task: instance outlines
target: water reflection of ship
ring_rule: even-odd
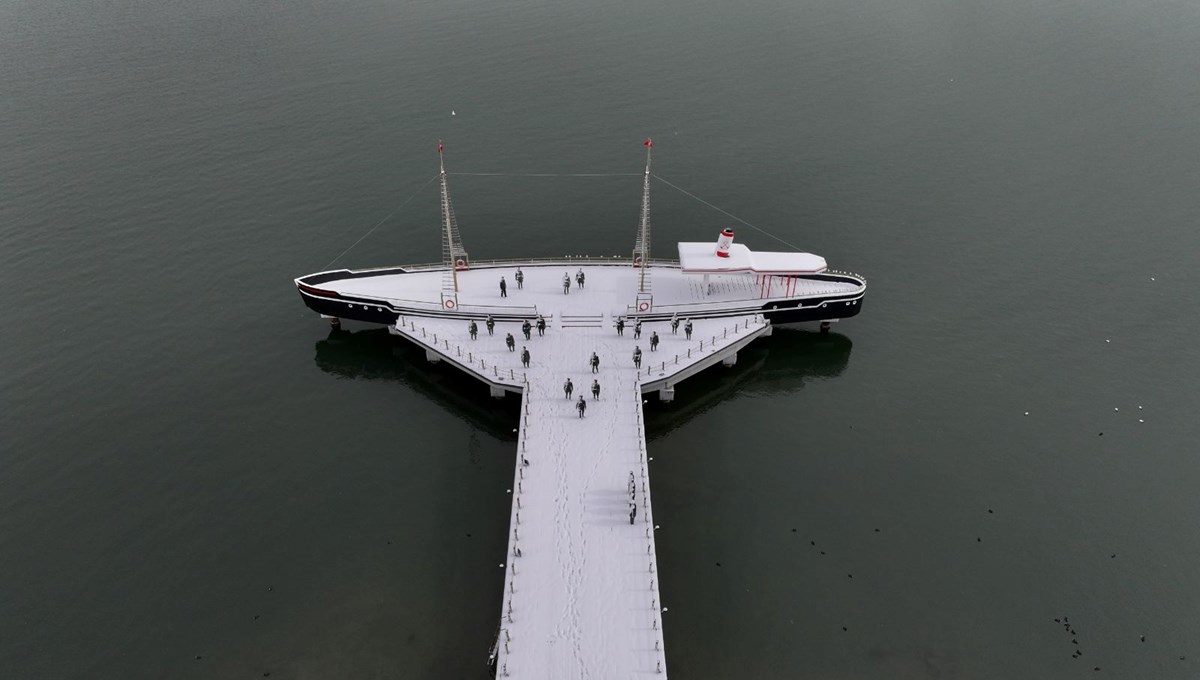
[[[771,337],[755,342],[739,352],[737,365],[731,368],[714,367],[690,379],[679,387],[673,403],[661,404],[651,398],[646,405],[646,423],[647,437],[652,440],[664,435],[739,393],[769,394],[774,395],[798,391],[812,381],[838,377],[847,367],[853,344],[849,337],[834,333],[825,334],[796,330],[777,329]]]
[[[512,429],[519,418],[519,406],[515,399],[498,400],[488,399],[485,389],[481,394],[479,383],[461,372],[445,366],[427,364],[423,352],[411,343],[399,342],[384,327],[356,331],[334,330],[326,338],[315,343],[315,362],[322,371],[339,377],[360,380],[382,380],[399,382],[446,408],[449,412],[503,441],[517,441]]]
[[[740,351],[737,365],[731,368],[713,367],[681,384],[672,403],[663,405],[650,395],[646,407],[647,435],[652,439],[663,435],[738,393],[783,394],[800,390],[811,381],[838,377],[847,367],[853,344],[850,338],[842,335],[779,329],[769,338],[755,342]],[[478,426],[501,440],[515,440],[512,429],[520,414],[515,399],[489,400],[476,381],[447,366],[428,364],[422,351],[409,343],[398,342],[384,328],[356,331],[332,331],[326,339],[317,342],[315,360],[321,370],[340,377],[367,380],[392,380],[403,384],[432,399],[473,426]]]

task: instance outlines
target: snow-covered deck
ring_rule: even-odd
[[[451,363],[491,385],[494,395],[509,391],[523,393],[505,583],[498,644],[498,676],[536,679],[664,677],[666,673],[653,518],[642,412],[642,391],[653,390],[669,398],[675,383],[716,362],[734,363],[738,349],[771,330],[759,315],[694,320],[692,337],[687,339],[683,325],[672,335],[669,322],[646,322],[638,340],[632,323],[618,336],[609,315],[559,315],[549,321],[545,336],[524,337],[519,323],[497,322],[492,336],[481,323],[478,338],[471,341],[465,321],[403,316],[391,331],[425,348],[429,359]],[[574,401],[582,394],[587,402],[586,416],[580,419]],[[598,373],[592,374],[588,360],[594,351],[601,358]],[[575,384],[572,399],[566,399],[562,386],[568,377]],[[642,349],[642,366],[635,368],[632,357],[635,346]],[[593,378],[601,385],[600,399],[593,399],[590,389]],[[530,367],[521,365],[521,349],[530,349]],[[510,332],[516,339],[513,352],[507,348],[505,338]],[[655,331],[660,339],[657,350],[651,351],[650,338]]]
[[[522,308],[549,316],[576,313],[605,313],[613,316],[630,313],[636,301],[639,272],[629,264],[566,263],[519,265],[525,277],[523,289],[519,289],[515,280],[518,265],[486,265],[458,272],[459,291],[456,304],[460,310],[485,313],[492,309],[497,313],[514,313],[508,308]],[[751,273],[711,274],[707,286],[698,276],[686,275],[678,266],[656,265],[648,269],[654,312],[676,312],[681,316],[715,307],[726,308],[743,301],[749,307],[758,307],[763,299],[857,292],[861,287],[847,282],[775,277],[781,279],[767,286],[762,278]],[[430,270],[356,278],[339,279],[320,284],[320,288],[349,296],[364,297],[390,301],[412,308],[440,309],[444,271]],[[575,284],[575,275],[580,269],[586,274],[586,287],[580,291]],[[564,294],[562,284],[564,273],[571,278],[570,294]],[[507,284],[507,297],[501,297],[499,285],[502,276]]]

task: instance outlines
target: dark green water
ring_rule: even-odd
[[[784,331],[744,355],[737,367],[683,383],[677,403],[651,407],[649,426],[669,669],[673,678],[1063,678],[1193,678],[1200,675],[1200,397],[1198,258],[1200,251],[1200,5],[1162,0],[763,2],[237,2],[12,0],[0,4],[0,585],[0,677],[35,678],[478,678],[499,614],[516,408],[370,329],[335,336],[300,303],[290,279],[321,268],[434,175],[439,136],[453,172],[639,172],[643,137],[655,137],[657,173],[767,230],[870,278],[866,309],[829,338]],[[452,180],[460,227],[474,257],[629,252],[638,215],[639,179],[461,178]],[[430,187],[342,260],[351,267],[437,260],[437,199]],[[722,216],[658,184],[654,201],[655,254],[731,225]],[[774,244],[745,228],[738,239],[760,249]],[[1052,621],[1069,615],[1074,637]]]

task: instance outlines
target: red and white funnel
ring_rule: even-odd
[[[730,257],[730,252],[734,237],[734,231],[728,227],[722,230],[719,236],[716,249],[716,256],[726,258]]]

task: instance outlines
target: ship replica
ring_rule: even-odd
[[[389,325],[388,332],[424,350],[427,361],[447,364],[486,384],[492,397],[521,396],[506,563],[499,622],[486,663],[496,677],[524,679],[666,677],[667,671],[655,531],[643,406],[645,394],[656,393],[661,402],[673,401],[677,384],[716,365],[735,366],[739,351],[780,325],[815,322],[822,326],[859,313],[866,286],[862,276],[829,270],[823,257],[805,252],[756,252],[735,242],[732,230],[723,230],[716,242],[679,242],[676,261],[650,258],[650,159],[652,144],[647,140],[641,216],[630,257],[472,261],[463,247],[451,202],[440,144],[442,263],[377,269],[324,271],[294,280],[306,305],[339,326],[343,318]]]
[[[829,269],[824,258],[808,252],[757,252],[734,240],[734,231],[725,228],[714,242],[678,242],[676,259],[656,259],[651,256],[650,199],[652,142],[647,139],[641,214],[631,256],[538,258],[523,260],[472,260],[463,245],[450,197],[442,144],[439,149],[442,249],[442,262],[358,270],[338,269],[301,276],[294,281],[305,304],[338,328],[342,319],[393,325],[403,316],[505,321],[601,315],[615,323],[616,319],[652,321],[677,318],[698,319],[759,314],[776,327],[815,322],[826,332],[832,322],[859,314],[865,293],[866,280],[857,274]],[[586,282],[587,296],[571,295],[571,287],[581,279]],[[502,293],[499,281],[504,280],[507,290]]]

